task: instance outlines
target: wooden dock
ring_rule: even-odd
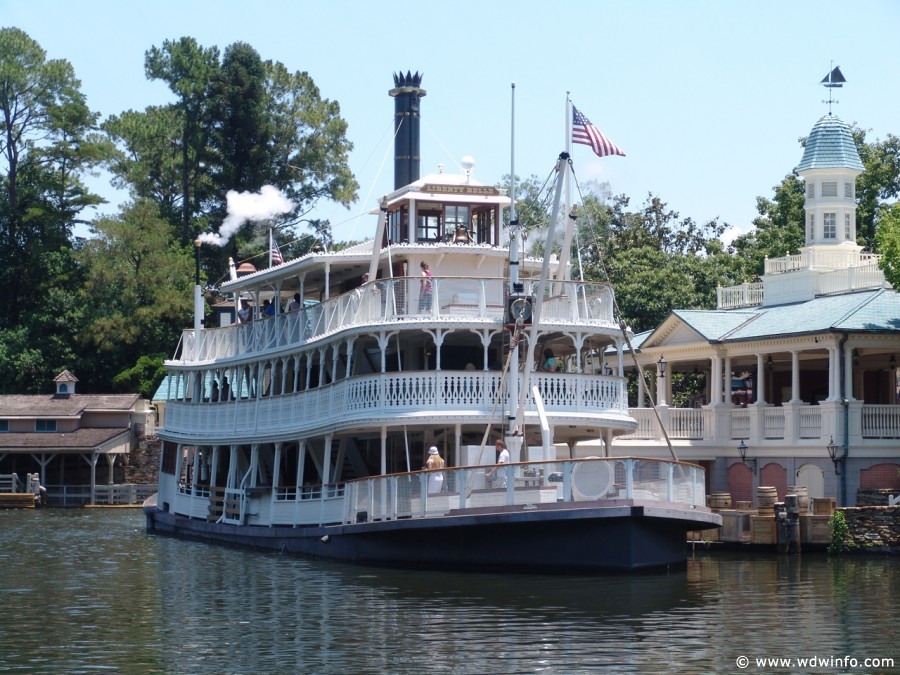
[[[33,493],[0,493],[0,509],[10,509],[35,508],[35,499]]]

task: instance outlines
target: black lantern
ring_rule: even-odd
[[[752,471],[756,472],[756,460],[752,459],[747,459],[748,450],[749,450],[748,446],[745,444],[744,439],[741,439],[737,449],[742,462],[749,467]]]
[[[665,356],[661,356],[657,363],[658,370],[658,374],[660,378],[665,378],[666,369],[667,363],[664,357]]]
[[[833,442],[833,435],[827,447],[828,454],[834,465],[835,475],[840,475],[839,464],[844,460],[838,455],[839,446]]]

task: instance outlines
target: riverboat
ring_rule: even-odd
[[[630,332],[615,317],[613,289],[607,284],[572,280],[567,261],[518,255],[522,243],[513,201],[502,191],[474,180],[468,160],[459,174],[442,171],[419,178],[418,141],[421,77],[395,74],[395,190],[381,201],[373,240],[338,251],[318,251],[239,277],[235,272],[220,290],[232,298],[234,321],[218,327],[193,324],[166,365],[168,377],[158,494],[145,504],[148,531],[365,564],[456,569],[593,573],[664,569],[685,564],[687,531],[718,527],[722,519],[706,507],[704,469],[681,461],[612,455],[612,440],[637,428],[628,408],[623,356]],[[275,316],[238,321],[242,306],[259,307],[267,300],[276,308]]]

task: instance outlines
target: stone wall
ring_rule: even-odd
[[[157,484],[160,458],[160,442],[157,436],[142,436],[137,447],[131,451],[129,464],[126,469],[124,482],[139,484]]]
[[[889,496],[897,496],[900,491],[888,489],[858,489],[856,499],[856,506],[862,507],[865,506],[889,506]]]
[[[900,554],[900,507],[876,506],[866,506],[864,507],[850,507],[840,509],[845,515],[852,541],[852,548],[861,552],[884,553]]]

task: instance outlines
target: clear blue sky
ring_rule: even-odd
[[[247,41],[266,59],[281,61],[291,71],[306,70],[325,96],[340,103],[354,149],[349,162],[360,184],[360,201],[349,210],[324,204],[317,214],[332,220],[336,240],[369,238],[375,221],[359,216],[375,206],[380,195],[392,190],[392,74],[402,69],[423,72],[422,173],[429,173],[441,162],[451,170],[465,154],[476,158],[475,178],[494,184],[510,169],[510,83],[516,82],[516,174],[546,176],[564,145],[565,94],[629,156],[597,159],[586,146],[575,146],[573,153],[578,180],[608,180],[614,193],[626,193],[636,209],[651,191],[682,216],[703,222],[716,217],[745,232],[756,214],[756,196],[766,196],[802,158],[798,141],[826,111],[827,90],[818,84],[833,63],[840,66],[849,83],[836,93],[835,114],[868,130],[870,140],[900,133],[900,49],[900,3],[893,0],[698,2],[644,1],[556,3],[521,0],[514,2],[456,0],[452,2],[258,0],[254,2],[187,0],[134,3],[117,0],[0,0],[0,24],[23,29],[53,57],[71,61],[92,108],[105,116],[172,100],[165,85],[144,79],[144,51],[167,40],[189,35],[206,47]],[[99,180],[95,187],[117,202],[121,199]]]

